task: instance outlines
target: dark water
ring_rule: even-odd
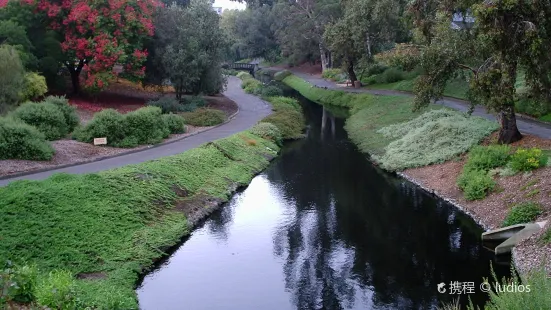
[[[263,173],[255,178],[247,189],[235,195],[231,201],[193,233],[170,258],[145,278],[138,292],[141,309],[235,309],[239,310],[328,309],[431,309],[460,296],[437,292],[437,283],[474,282],[476,294],[461,295],[460,301],[464,304],[469,296],[475,304],[483,304],[487,296],[478,289],[483,277],[489,277],[492,254],[482,248],[479,237],[482,230],[470,219],[448,204],[432,197],[405,181],[383,172],[371,165],[347,139],[342,120],[334,118],[317,105],[306,103],[305,110],[309,125],[306,139],[289,144],[282,151],[282,155]],[[499,275],[506,273],[508,266],[495,266]]]

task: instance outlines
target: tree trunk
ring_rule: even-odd
[[[368,58],[370,61],[372,57],[371,40],[370,35],[371,34],[367,33],[366,38],[366,49]]]
[[[501,126],[498,139],[498,143],[509,144],[517,141],[521,139],[523,135],[519,131],[516,122],[516,118],[514,109],[514,105],[506,107],[500,111],[499,116],[499,121]]]
[[[329,68],[331,67],[330,52],[325,49],[322,44],[323,43],[319,43],[320,55],[322,67],[322,71],[324,71]]]
[[[354,82],[357,81],[357,77],[354,71],[354,66],[353,61],[349,59],[348,61],[347,70],[349,76],[350,82],[351,80],[352,85],[354,85]]]
[[[71,80],[73,88],[73,94],[80,94],[81,89],[80,84],[80,74],[85,63],[85,59],[81,59],[78,64],[76,68],[72,65],[67,62],[66,65],[69,71],[71,76]]]

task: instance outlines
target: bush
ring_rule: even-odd
[[[125,137],[121,143],[121,146],[126,147],[132,147],[141,144],[155,144],[160,142],[170,134],[167,124],[161,116],[163,111],[157,107],[145,107],[128,113],[124,115],[124,129],[126,134]]]
[[[520,148],[511,156],[510,167],[515,171],[530,171],[546,165],[548,160],[548,156],[543,153],[541,149],[536,148],[526,149]]]
[[[277,111],[271,115],[263,119],[262,122],[266,122],[271,123],[277,127],[280,131],[283,139],[297,139],[303,137],[302,131],[304,127],[304,118],[301,112],[287,109],[285,110]]]
[[[244,79],[241,86],[245,91],[246,93],[253,94],[259,94],[262,89],[262,83],[259,81],[255,79]]]
[[[543,213],[543,209],[539,204],[532,202],[526,202],[517,205],[512,208],[509,212],[502,225],[502,227],[510,226],[512,225],[533,222],[537,217]]]
[[[8,118],[0,118],[0,159],[14,159],[37,160],[49,160],[53,157],[54,151],[53,147],[45,140],[44,134],[39,131],[34,127],[17,120],[15,120]]]
[[[482,199],[486,197],[487,193],[493,189],[495,185],[494,181],[488,172],[480,170],[464,170],[458,179],[457,184],[464,192],[465,199],[470,200],[475,200]]]
[[[16,49],[8,45],[1,45],[0,48],[0,114],[6,112],[9,108],[17,103],[20,99],[20,95],[24,88],[25,81],[24,74],[24,68],[18,53]]]
[[[21,100],[24,101],[35,99],[40,97],[44,95],[48,90],[46,82],[45,77],[33,72],[24,74],[24,85],[20,95]]]
[[[187,112],[183,114],[184,119],[185,123],[194,126],[198,126],[202,127],[211,126],[217,125],[222,123],[225,121],[226,117],[225,113],[219,110],[206,108],[201,108],[203,109],[198,109],[192,112]]]
[[[13,301],[21,303],[28,303],[34,301],[34,291],[36,286],[38,270],[36,266],[32,266],[22,265],[24,266],[14,265],[8,261],[4,269],[0,271],[0,306]]]
[[[506,145],[491,145],[489,146],[475,146],[470,150],[467,162],[464,167],[464,169],[469,170],[479,170],[488,171],[494,168],[500,167],[506,165],[510,155],[510,146]]]
[[[275,86],[269,86],[262,88],[261,93],[262,97],[269,97],[278,96],[282,96],[283,92],[279,87]]]
[[[183,98],[183,102],[182,111],[185,112],[190,112],[202,107],[206,106],[206,101],[204,98],[197,96],[193,96],[191,97],[187,97]]]
[[[468,116],[456,111],[442,109],[429,111],[410,121],[384,127],[378,131],[386,137],[397,139],[389,143],[385,148],[384,156],[373,156],[375,160],[382,164],[385,169],[394,170],[401,170],[407,168],[423,166],[435,163],[441,163],[467,151],[474,145],[478,144],[482,139],[498,128],[497,124],[479,117]]]
[[[70,105],[68,99],[64,97],[58,96],[47,96],[41,103],[48,103],[53,104],[58,107],[61,111],[63,113],[68,130],[68,132],[72,132],[80,122],[80,118],[76,112],[76,108]]]
[[[236,76],[238,73],[239,72],[233,69],[223,69],[222,71],[224,75]]]
[[[301,112],[302,114],[302,109],[299,103],[296,99],[288,97],[281,96],[278,96],[274,97],[270,97],[266,99],[271,103],[274,110],[274,111],[278,111],[286,109],[290,109]]]
[[[180,116],[175,114],[164,114],[163,113],[162,118],[171,134],[185,133],[185,126],[183,117]]]
[[[146,105],[161,108],[163,114],[164,113],[176,113],[181,112],[185,110],[185,108],[177,99],[170,97],[163,97],[156,100],[151,100],[146,103]]]
[[[399,81],[404,80],[405,76],[405,73],[401,70],[397,68],[393,67],[391,67],[387,69],[378,77],[378,83],[382,84],[398,82]]]
[[[274,142],[278,145],[281,145],[282,143],[283,138],[281,132],[277,126],[271,123],[265,122],[260,122],[251,128],[251,133],[265,139],[270,140]]]
[[[277,81],[281,81],[292,74],[289,70],[282,70],[284,71],[280,71],[274,74],[274,79]]]
[[[367,68],[366,75],[369,76],[380,74],[384,72],[388,67],[382,64],[376,63],[374,63]]]
[[[94,138],[106,137],[108,145],[115,145],[121,142],[125,137],[125,116],[113,109],[105,109],[95,114],[92,120],[84,127],[79,128],[75,131],[74,136],[78,141],[89,143],[93,142]]]
[[[323,71],[322,76],[322,78],[327,79],[334,81],[335,81],[339,80],[342,73],[342,71],[341,69],[331,68]]]
[[[56,105],[49,103],[39,103],[29,102],[22,105],[15,110],[12,115],[15,118],[19,119],[28,124],[34,126],[45,135],[46,139],[51,140],[59,139],[64,137],[69,133],[69,129],[66,123],[64,113]]]
[[[254,79],[254,78],[251,74],[247,72],[242,71],[238,73],[237,72],[236,76],[241,79],[243,80],[248,79]]]
[[[77,305],[76,302],[76,284],[71,272],[55,270],[50,272],[48,276],[39,283],[36,290],[36,299],[39,304],[53,309],[59,309],[64,310],[75,309]]]

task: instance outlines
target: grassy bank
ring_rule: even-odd
[[[5,299],[19,301],[32,301],[51,308],[69,309],[90,307],[100,309],[137,309],[137,304],[134,289],[139,275],[149,268],[154,261],[164,255],[164,250],[177,243],[190,229],[188,216],[207,206],[227,201],[236,187],[248,184],[254,175],[266,167],[279,148],[275,143],[248,132],[243,132],[227,138],[215,141],[178,155],[98,173],[79,175],[58,174],[44,181],[18,181],[0,189],[0,239],[0,260],[37,267],[39,271],[30,288],[23,292],[13,291],[11,297],[0,294]],[[32,296],[26,300],[21,298],[24,292]]]

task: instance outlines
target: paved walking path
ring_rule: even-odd
[[[239,107],[240,111],[233,120],[223,125],[176,142],[164,145],[134,153],[98,161],[60,169],[51,170],[9,179],[0,180],[0,186],[4,186],[10,182],[21,179],[38,180],[44,179],[55,173],[89,173],[143,162],[167,156],[178,154],[208,142],[218,139],[223,138],[250,128],[260,120],[271,113],[271,107],[266,103],[257,97],[252,95],[247,94],[240,88],[241,82],[237,77],[229,77],[228,82],[227,89],[224,93],[225,96],[236,102]]]
[[[397,95],[410,97],[414,95],[412,93],[390,90],[376,90],[363,88],[359,89],[341,87],[330,81],[307,74],[291,70],[295,75],[302,78],[312,84],[319,87],[325,87],[329,89],[341,90],[350,92],[361,93],[368,93],[376,95]],[[517,125],[522,134],[523,133],[533,135],[548,139],[551,139],[551,125],[524,117],[517,114]],[[446,97],[436,103],[461,111],[468,111],[470,106],[469,103],[462,100],[450,98]],[[488,113],[484,107],[478,106],[474,110],[473,115],[480,116],[488,119],[495,120],[495,115]]]

